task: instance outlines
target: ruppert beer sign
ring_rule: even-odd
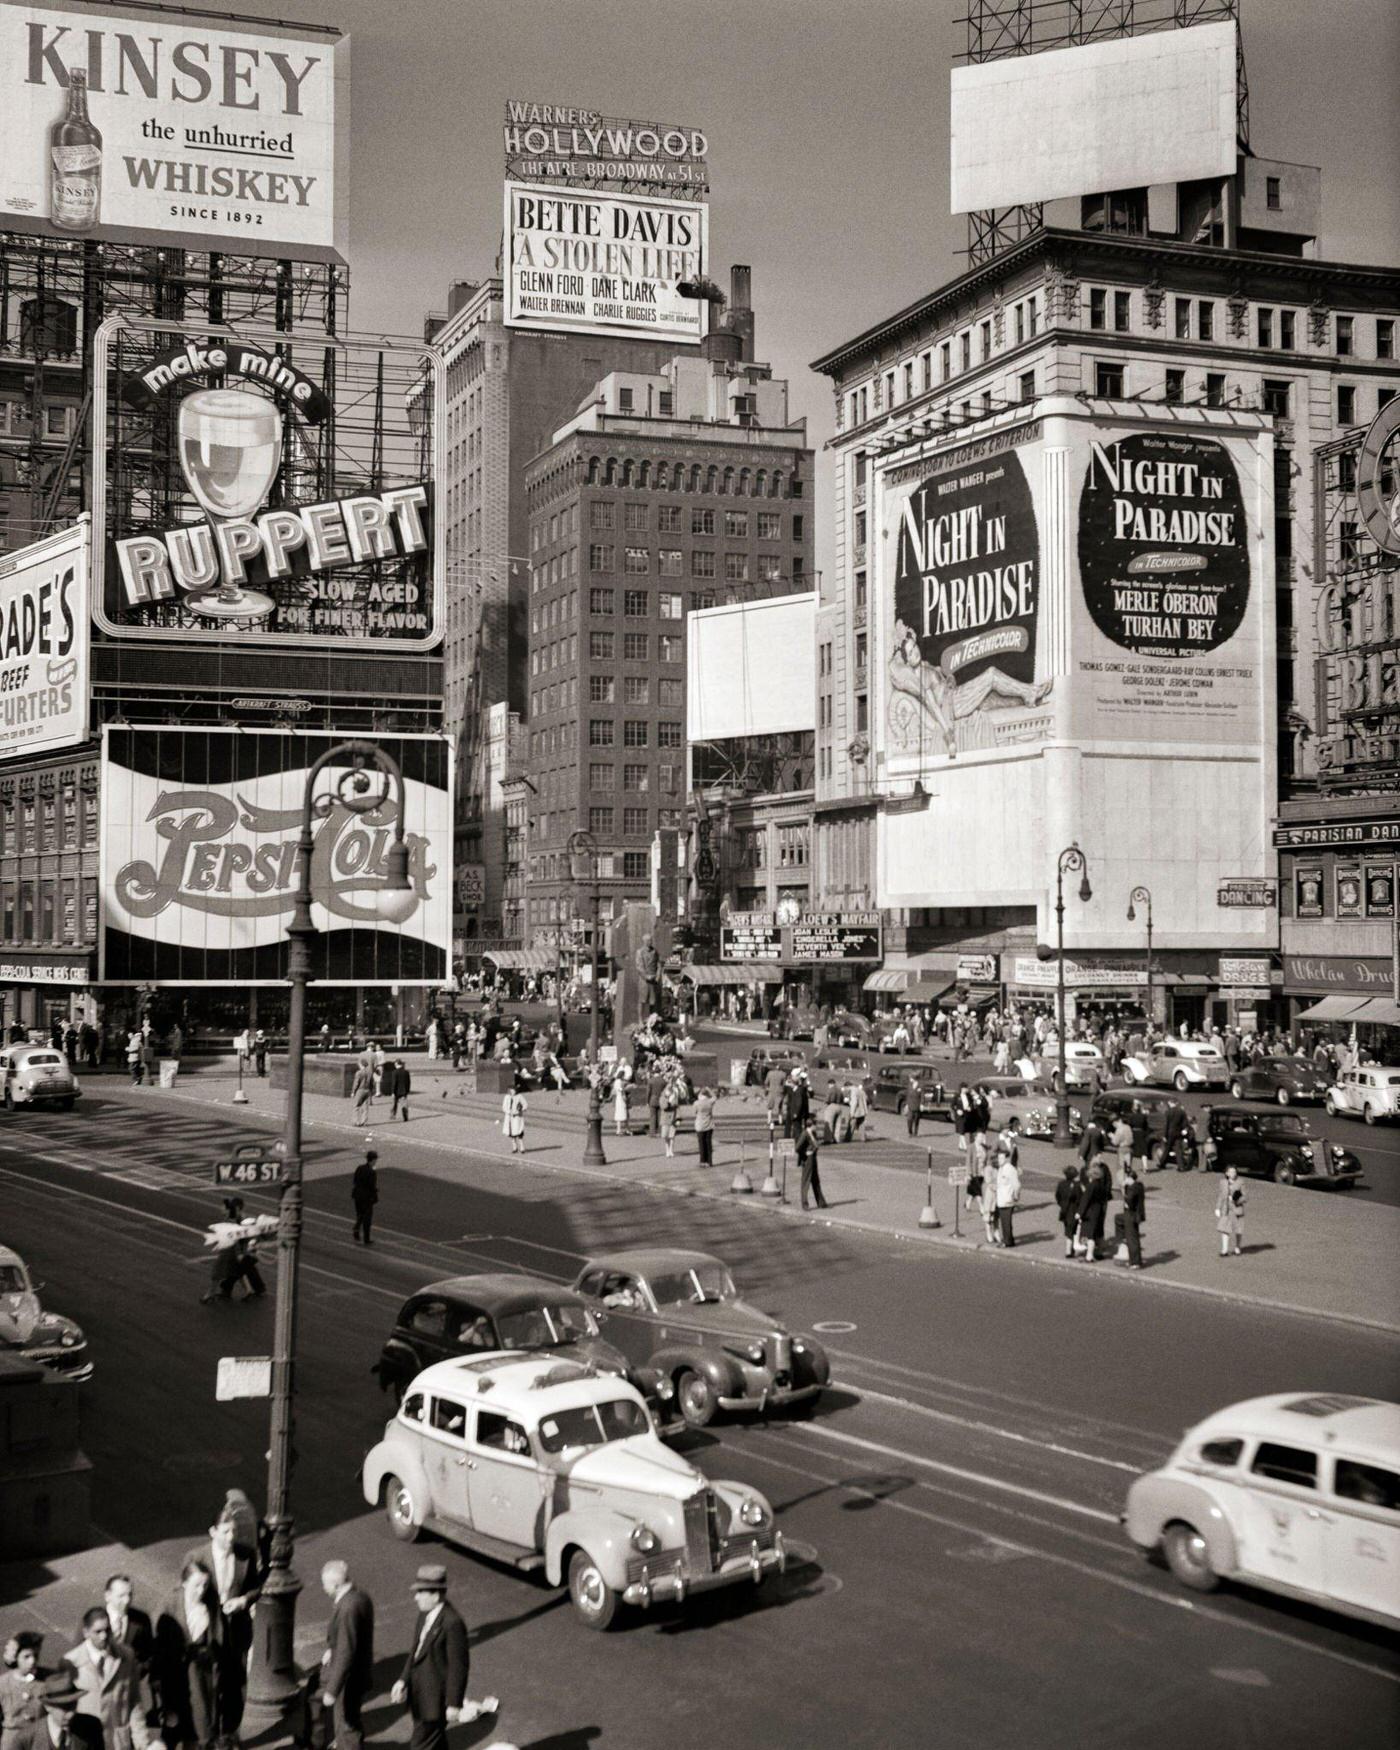
[[[287,977],[287,929],[300,876],[298,841],[307,771],[334,738],[269,731],[110,727],[105,731],[101,783],[100,978],[115,983],[277,984]],[[314,924],[312,976],[319,982],[362,985],[443,984],[451,967],[451,753],[443,738],[407,736],[381,743],[403,768],[412,906],[402,924],[386,924],[375,911],[375,892],[385,885],[396,807],[392,794],[369,814],[355,814],[336,801],[316,822],[311,867]],[[334,769],[321,789],[333,795]]]
[[[117,635],[213,637],[243,642],[327,642],[363,647],[428,647],[438,636],[432,562],[436,546],[430,479],[396,479],[381,458],[377,472],[350,466],[357,490],[336,491],[336,468],[345,452],[345,438],[327,436],[336,412],[333,395],[295,359],[291,345],[158,332],[114,317],[99,332],[98,418],[105,423],[109,377],[120,385],[114,450],[135,449],[169,457],[174,515],[153,527],[148,523],[150,495],[127,495],[122,470],[109,471],[106,453],[95,459],[104,564],[97,610],[100,624]],[[397,367],[423,390],[431,434],[434,372],[430,364],[414,379],[415,351]],[[432,468],[430,435],[417,445],[407,438],[400,449],[420,467]],[[343,349],[331,365],[344,395],[352,354]],[[298,354],[304,361],[327,356],[303,347]]]
[[[81,9],[33,0],[0,0],[0,221],[10,228],[125,243],[161,242],[177,235],[182,246],[254,254],[342,260],[344,212],[336,213],[337,160],[344,160],[348,125],[348,43],[334,30],[183,14],[168,6]]]

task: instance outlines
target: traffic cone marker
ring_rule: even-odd
[[[740,1164],[731,1183],[730,1192],[736,1194],[752,1194],[753,1190],[752,1182],[746,1168],[746,1157],[744,1145],[741,1141],[741,1157]]]

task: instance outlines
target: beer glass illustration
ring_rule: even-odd
[[[247,518],[261,506],[270,490],[281,459],[282,418],[274,402],[248,391],[214,388],[190,394],[180,406],[178,428],[181,467],[193,495],[213,519]],[[273,611],[272,597],[227,581],[218,588],[187,597],[190,609],[216,619],[261,619]]]

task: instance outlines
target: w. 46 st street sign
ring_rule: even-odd
[[[212,1162],[212,1178],[216,1186],[256,1187],[263,1186],[280,1186],[285,1180],[286,1159],[282,1154],[262,1145],[244,1145],[235,1157]]]

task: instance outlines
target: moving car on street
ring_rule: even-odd
[[[1210,1110],[1207,1131],[1215,1142],[1217,1171],[1234,1165],[1240,1173],[1284,1184],[1326,1189],[1351,1189],[1361,1180],[1362,1167],[1358,1156],[1318,1135],[1306,1117],[1292,1112],[1253,1112],[1216,1108]]]
[[[445,1279],[428,1285],[405,1300],[374,1369],[382,1388],[393,1393],[397,1402],[409,1384],[427,1366],[454,1357],[500,1351],[539,1352],[593,1366],[600,1372],[626,1376],[628,1366],[618,1350],[602,1338],[596,1320],[584,1301],[568,1288],[523,1274],[503,1272]]]
[[[863,1056],[844,1052],[825,1052],[813,1058],[807,1065],[814,1095],[824,1094],[828,1082],[833,1078],[842,1086],[851,1081],[861,1081],[865,1086],[868,1095],[873,1089],[872,1065]]]
[[[1366,1397],[1296,1391],[1251,1399],[1218,1411],[1190,1430],[1165,1465],[1131,1484],[1123,1517],[1128,1536],[1142,1550],[1161,1554],[1180,1583],[1194,1591],[1211,1592],[1224,1580],[1244,1582],[1392,1628],[1400,1626],[1400,1406]]]
[[[64,1053],[50,1046],[14,1043],[0,1051],[0,1098],[6,1111],[21,1105],[51,1105],[63,1110],[72,1110],[82,1091]]]
[[[12,1249],[0,1244],[0,1353],[40,1365],[63,1378],[86,1382],[93,1376],[93,1366],[85,1336],[79,1324],[64,1316],[43,1310],[39,1297],[43,1284],[35,1283],[23,1259]]]
[[[1151,1085],[1174,1088],[1178,1092],[1202,1088],[1225,1087],[1230,1079],[1226,1059],[1213,1046],[1195,1041],[1165,1039],[1155,1043],[1147,1054],[1124,1058],[1122,1066],[1123,1078],[1131,1085]]]
[[[786,1552],[768,1500],[740,1482],[712,1481],[659,1440],[641,1396],[626,1382],[548,1358],[500,1354],[439,1362],[418,1376],[362,1466],[365,1501],[383,1506],[395,1537],[412,1542],[426,1530],[524,1572],[542,1571],[551,1586],[565,1585],[579,1619],[589,1628],[606,1629],[621,1605],[641,1606],[731,1584],[758,1583],[785,1566]]]
[[[638,1380],[670,1383],[683,1420],[693,1428],[708,1425],[720,1411],[765,1411],[776,1408],[810,1409],[830,1378],[826,1353],[812,1337],[789,1332],[780,1322],[739,1298],[730,1273],[718,1259],[698,1251],[653,1246],[595,1256],[584,1265],[574,1285],[598,1316],[604,1334],[622,1352]]]
[[[780,1067],[787,1073],[805,1065],[805,1056],[802,1052],[780,1047],[759,1047],[750,1052],[745,1071],[745,1086],[762,1086],[770,1069]]]
[[[1237,1071],[1230,1083],[1231,1096],[1237,1100],[1271,1100],[1284,1107],[1297,1102],[1323,1101],[1331,1084],[1331,1077],[1317,1069],[1310,1060],[1291,1056],[1259,1057]]]
[[[1066,1041],[1066,1084],[1071,1089],[1092,1089],[1107,1084],[1109,1073],[1107,1061],[1099,1047],[1090,1041]],[[1041,1075],[1053,1090],[1058,1091],[1059,1077],[1058,1049],[1047,1049],[1041,1061]]]
[[[1400,1068],[1369,1065],[1343,1071],[1326,1096],[1325,1104],[1328,1115],[1359,1117],[1369,1124],[1400,1117]]]
[[[1021,1135],[1030,1140],[1047,1140],[1053,1137],[1056,1123],[1055,1094],[1043,1083],[1014,1076],[990,1076],[979,1079],[972,1085],[987,1096],[990,1105],[992,1129],[1000,1131],[1012,1115],[1021,1118]],[[1083,1133],[1084,1121],[1079,1109],[1071,1104],[1069,1111],[1071,1136],[1077,1138]]]
[[[950,1095],[935,1067],[926,1060],[913,1059],[880,1066],[875,1076],[869,1099],[871,1109],[892,1111],[903,1117],[907,1109],[911,1075],[918,1075],[921,1089],[920,1107],[921,1117],[950,1119]]]

